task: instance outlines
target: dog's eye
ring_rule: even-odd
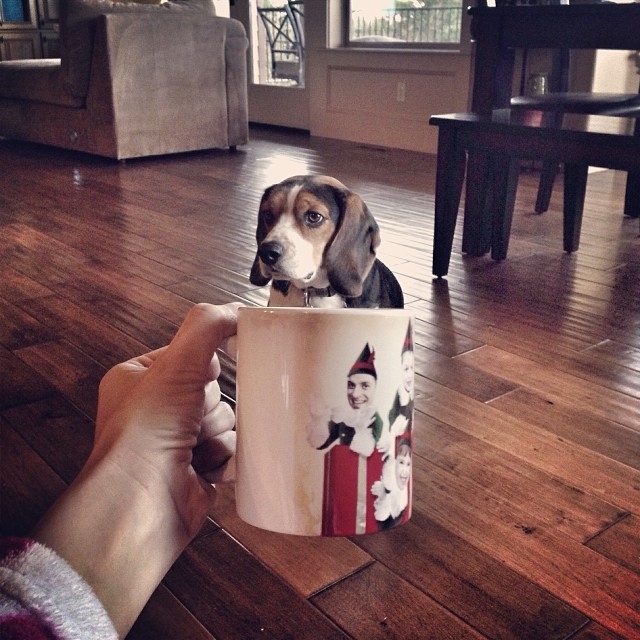
[[[261,212],[262,216],[262,222],[268,226],[269,226],[273,223],[274,219],[274,217],[273,213],[269,210],[265,210]]]
[[[324,221],[324,217],[319,213],[315,211],[310,210],[310,211],[305,212],[304,217],[306,223],[310,226],[318,226]]]

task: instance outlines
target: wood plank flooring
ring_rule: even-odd
[[[234,153],[215,151],[118,163],[40,146],[0,141],[0,423],[2,435],[0,528],[3,534],[25,534],[79,470],[90,449],[98,381],[110,365],[166,343],[194,302],[266,304],[267,291],[249,284],[258,200],[265,187],[293,174],[332,174],[361,194],[380,223],[383,239],[379,257],[397,274],[416,319],[417,392],[414,515],[409,524],[386,533],[348,539],[299,538],[260,531],[238,520],[231,487],[224,487],[205,527],[167,575],[128,637],[132,640],[329,639],[640,639],[640,239],[637,220],[622,218],[624,175],[610,170],[590,174],[580,250],[570,256],[562,252],[560,179],[548,214],[534,215],[537,175],[522,174],[507,261],[462,257],[458,229],[449,277],[437,281],[431,276],[435,159],[431,156],[309,137],[303,133],[253,126],[251,142]],[[231,402],[234,395],[234,364],[226,361],[221,383]]]

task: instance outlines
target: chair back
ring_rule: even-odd
[[[280,7],[258,7],[258,13],[265,29],[270,59],[270,68],[273,79],[281,79],[294,80],[300,85],[304,84],[304,55],[303,2],[299,0],[291,0],[286,4]]]

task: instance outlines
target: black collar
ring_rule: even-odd
[[[316,297],[330,297],[338,293],[330,286],[323,288],[308,287],[308,288],[302,290],[305,298]],[[273,284],[274,288],[286,296],[288,293],[291,283],[287,281],[274,280]]]
[[[306,296],[311,297],[331,297],[337,293],[331,286],[328,286],[324,288],[319,288],[309,287],[303,290]]]

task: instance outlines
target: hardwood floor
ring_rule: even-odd
[[[291,174],[319,172],[336,176],[362,195],[381,225],[383,240],[380,257],[397,274],[416,317],[417,394],[414,516],[408,524],[389,532],[351,539],[308,539],[267,533],[242,523],[235,514],[232,489],[224,488],[209,522],[167,575],[128,637],[132,640],[357,638],[442,639],[462,638],[611,640],[640,638],[640,241],[637,221],[621,217],[625,175],[607,170],[589,177],[581,246],[572,256],[562,253],[560,188],[556,188],[549,213],[535,216],[536,175],[522,175],[508,260],[462,257],[458,230],[449,277],[435,281],[430,274],[435,158],[428,156],[309,137],[300,133],[253,127],[250,144],[234,153],[218,151],[118,163],[43,147],[0,141],[0,427],[2,431],[2,533],[26,534],[80,468],[90,448],[98,380],[112,364],[166,343],[193,302],[266,304],[267,292],[249,284],[257,206],[263,188]],[[226,363],[222,388],[233,398],[233,367]]]

